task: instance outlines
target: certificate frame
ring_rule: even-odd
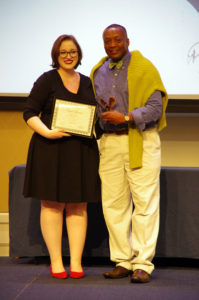
[[[68,133],[75,135],[92,138],[95,119],[96,113],[96,106],[94,105],[76,102],[68,100],[56,98],[54,102],[54,109],[52,118],[51,129],[64,129]]]

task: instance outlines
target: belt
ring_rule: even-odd
[[[121,135],[128,134],[128,129],[124,128],[126,129],[116,130],[118,131],[113,131],[103,132],[106,134],[112,134]]]

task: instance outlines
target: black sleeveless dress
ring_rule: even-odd
[[[100,180],[98,172],[99,160],[99,155],[97,143],[95,137],[91,138],[77,136],[65,137],[54,140],[47,139],[34,132],[30,142],[27,160],[25,178],[24,189],[23,193],[25,197],[31,197],[42,200],[49,200],[66,203],[95,202],[101,201]],[[80,73],[80,85],[77,94],[73,94],[65,88],[58,72],[54,69],[41,75],[35,83],[31,91],[24,109],[24,120],[26,121],[33,116],[38,116],[41,112],[41,120],[50,128],[51,126],[54,98],[63,99],[83,103],[96,105],[96,103],[90,79]]]

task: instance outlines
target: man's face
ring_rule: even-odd
[[[113,61],[117,61],[119,60],[127,53],[129,44],[129,40],[126,36],[125,32],[121,29],[116,27],[111,27],[113,28],[106,29],[103,36],[104,42],[104,47],[107,54]]]

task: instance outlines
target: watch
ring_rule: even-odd
[[[129,115],[128,114],[124,114],[125,121],[127,124],[130,120]]]

